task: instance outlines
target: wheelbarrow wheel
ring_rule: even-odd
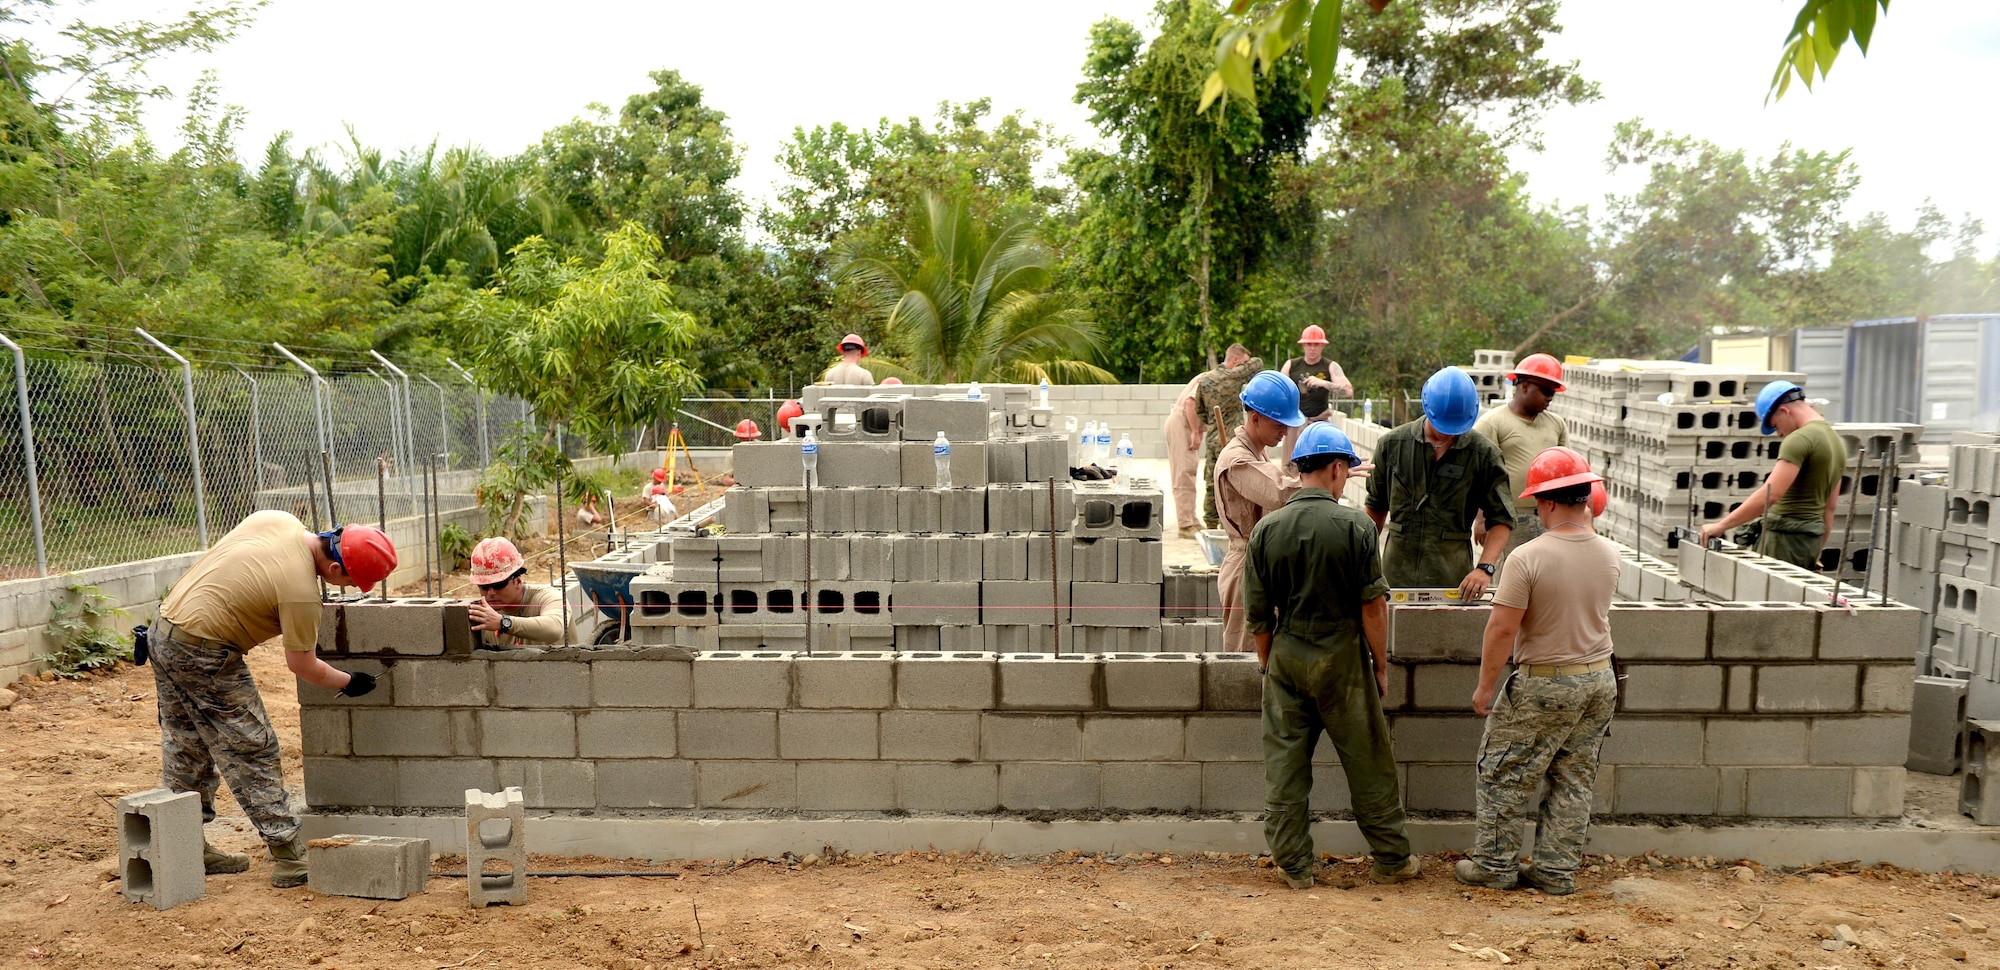
[[[619,635],[620,631],[616,624],[600,628],[593,641],[594,645],[614,645],[622,642]]]

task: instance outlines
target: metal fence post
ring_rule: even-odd
[[[260,415],[259,382],[240,367],[231,366],[251,387],[251,426],[253,445],[254,481],[257,492],[261,493],[264,489]]]
[[[484,394],[478,382],[468,370],[447,356],[446,362],[456,370],[475,390],[475,407],[480,445],[481,468],[491,466],[490,445],[487,432],[487,418]]]
[[[415,451],[411,433],[412,429],[409,422],[409,407],[410,389],[408,375],[378,352],[372,349],[368,353],[401,381],[402,388],[403,408],[403,439],[406,452],[405,459],[406,490],[413,502],[413,509],[416,496],[415,471],[413,467]],[[391,414],[392,430],[397,420],[396,409],[392,399]]]
[[[38,574],[47,577],[48,569],[40,497],[37,458],[33,435],[31,411],[24,354],[21,347],[3,334],[0,334],[0,345],[4,345],[13,355],[17,387],[17,396],[22,426],[23,445],[26,458],[26,472],[31,519]]]
[[[141,337],[179,363],[183,374],[189,448],[193,467],[198,535],[202,549],[209,546],[205,504],[205,489],[197,426],[197,415],[194,396],[191,365],[186,359],[158,340],[142,328],[133,328]]]
[[[439,385],[427,374],[418,375],[436,390],[439,398],[440,420],[440,433],[439,452],[442,456],[445,468],[448,472],[450,465],[450,456],[445,394],[444,389]]]
[[[315,424],[321,450],[331,452],[331,441],[328,426],[328,413],[321,405],[321,398],[327,383],[315,369],[304,362],[282,345],[274,342],[272,346],[283,356],[306,373],[313,382],[314,412]],[[306,494],[309,505],[314,504],[313,491],[310,485],[311,478],[310,471],[307,477],[308,485]],[[329,506],[329,518],[332,511]],[[330,392],[325,395],[330,399]]]

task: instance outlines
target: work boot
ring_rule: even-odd
[[[1538,890],[1545,894],[1555,896],[1567,895],[1575,892],[1574,880],[1544,875],[1532,867],[1523,867],[1519,873],[1519,880],[1522,884]]]
[[[1455,866],[1455,877],[1460,883],[1471,886],[1503,890],[1514,889],[1518,882],[1518,876],[1514,873],[1494,873],[1472,859],[1462,859]]]
[[[1384,870],[1378,862],[1371,870],[1370,881],[1377,884],[1392,884],[1410,880],[1416,878],[1421,868],[1419,857],[1413,854],[1407,858],[1403,865],[1392,870]]]
[[[1295,890],[1302,890],[1314,888],[1315,878],[1310,868],[1305,873],[1295,874],[1281,868],[1277,871],[1287,886]]]
[[[282,889],[293,888],[305,885],[307,881],[306,850],[303,838],[295,836],[292,842],[269,846],[274,863],[270,882],[273,887]]]
[[[249,867],[250,861],[248,854],[238,854],[225,852],[211,845],[204,838],[203,849],[204,870],[207,875],[238,873],[246,871]]]

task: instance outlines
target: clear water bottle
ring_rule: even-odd
[[[1080,467],[1091,463],[1096,433],[1096,421],[1087,421],[1079,435],[1076,462]]]
[[[1369,424],[1373,424],[1373,403],[1372,399],[1364,399],[1363,406],[1363,422]]]
[[[1113,442],[1107,421],[1099,425],[1098,431],[1095,439],[1096,451],[1096,462],[1101,465],[1109,463]]]
[[[819,456],[819,442],[812,428],[808,427],[802,440],[801,453],[807,487],[818,487],[817,467]]]
[[[1042,408],[1049,408],[1050,385],[1048,381],[1045,377],[1040,380],[1039,387],[1039,406]]]
[[[940,429],[933,443],[933,450],[937,488],[944,489],[952,488],[951,465],[951,446],[944,433]]]
[[[1121,468],[1126,467],[1134,456],[1134,446],[1128,434],[1121,434],[1116,447],[1116,454],[1118,462]]]
[[[966,399],[970,400],[983,400],[984,397],[981,386],[976,380],[969,383]]]

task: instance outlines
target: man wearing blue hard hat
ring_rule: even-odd
[[[1738,536],[1744,545],[1754,545],[1761,553],[1813,571],[1821,568],[1820,558],[1835,512],[1847,456],[1844,442],[1820,413],[1805,398],[1803,390],[1793,382],[1779,380],[1766,385],[1757,396],[1755,408],[1763,433],[1784,436],[1776,463],[1763,486],[1721,520],[1702,527],[1703,541],[1722,536],[1729,530],[1762,517],[1758,536]]]
[[[1224,608],[1224,649],[1233,652],[1248,652],[1252,645],[1245,627],[1241,592],[1245,553],[1251,532],[1265,515],[1279,507],[1297,487],[1297,481],[1281,474],[1264,453],[1282,442],[1288,429],[1307,424],[1300,410],[1298,385],[1278,371],[1260,371],[1251,377],[1240,392],[1244,421],[1218,455],[1210,488],[1228,543],[1220,571],[1219,586]]]
[[[1513,502],[1507,491],[1510,480],[1500,448],[1473,429],[1480,412],[1480,399],[1471,377],[1457,367],[1445,367],[1428,378],[1423,389],[1423,416],[1394,428],[1381,439],[1373,455],[1375,469],[1368,481],[1366,505],[1369,517],[1388,533],[1382,569],[1390,585],[1401,588],[1458,588],[1461,600],[1468,603],[1486,593],[1514,525]],[[1477,559],[1473,557],[1471,536],[1474,520],[1483,513],[1486,530]]]
[[[1420,868],[1407,836],[1389,727],[1381,703],[1387,687],[1388,584],[1382,576],[1375,526],[1360,512],[1336,501],[1358,459],[1347,436],[1327,423],[1313,423],[1301,433],[1291,456],[1303,487],[1280,507],[1266,515],[1251,534],[1243,583],[1244,613],[1263,673],[1262,718],[1266,789],[1265,836],[1281,878],[1296,890],[1313,886],[1316,855],[1309,829],[1314,750],[1322,730],[1331,738],[1347,781],[1356,822],[1373,855],[1372,882],[1393,883],[1413,878]]]

